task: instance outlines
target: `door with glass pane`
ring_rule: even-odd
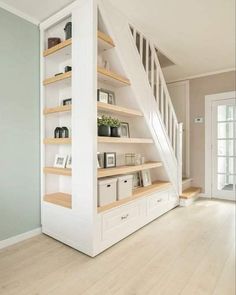
[[[229,99],[225,100],[217,100],[212,103],[212,174],[212,197],[223,199],[232,200],[236,201],[236,103],[236,99]]]

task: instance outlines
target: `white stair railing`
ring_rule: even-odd
[[[136,46],[140,56],[141,61],[146,72],[153,95],[155,99],[156,108],[159,110],[162,119],[171,145],[176,158],[177,158],[178,154],[177,144],[178,140],[178,133],[179,127],[177,118],[175,112],[167,87],[160,65],[157,55],[156,48],[152,42],[134,28],[130,26],[131,32],[133,36]]]

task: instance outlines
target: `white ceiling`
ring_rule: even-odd
[[[135,23],[151,36],[156,44],[162,52],[170,58],[177,66],[165,68],[165,74],[168,80],[176,80],[191,76],[200,75],[212,72],[224,71],[235,68],[235,0],[180,0],[110,0],[116,8],[120,10],[130,18]],[[55,12],[74,1],[72,0],[52,0],[48,1],[28,0],[2,0],[1,2],[10,6],[28,16],[36,20],[41,21],[45,19]]]

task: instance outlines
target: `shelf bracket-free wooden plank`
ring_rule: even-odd
[[[72,207],[72,196],[70,194],[60,193],[54,193],[52,194],[48,194],[44,196],[44,201],[47,202],[60,206],[71,209]]]
[[[112,168],[99,168],[98,171],[98,178],[100,178],[118,175],[126,174],[148,169],[152,169],[163,166],[162,165],[162,162],[149,162],[141,165],[131,166],[119,166]]]
[[[54,114],[55,113],[66,112],[70,112],[72,108],[71,105],[62,105],[64,106],[59,106],[51,108],[45,108],[43,114],[44,112],[44,115]]]
[[[98,75],[98,79],[103,82],[110,84],[116,87],[130,86],[131,85],[129,79],[126,78],[122,76],[104,68],[98,67],[97,69]]]
[[[71,142],[71,138],[45,138],[44,140],[44,144],[71,144],[72,140]]]
[[[70,176],[72,175],[72,173],[71,169],[67,168],[61,168],[49,167],[45,167],[44,169],[44,173],[47,174],[53,174],[57,175]]]
[[[47,49],[43,52],[43,56],[45,57],[54,53],[66,47],[71,45],[72,43],[72,39],[68,39],[68,40],[63,41],[60,43],[48,49]]]
[[[152,144],[153,142],[153,140],[149,138],[131,138],[113,137],[103,137],[99,136],[98,139],[98,143],[110,143],[119,144],[117,143],[124,144]]]
[[[142,112],[137,110],[123,107],[116,105],[109,104],[100,102],[97,102],[97,107],[99,111],[103,111],[112,113],[117,114],[122,116],[135,117],[143,117],[143,116]]]
[[[151,185],[146,187],[142,187],[138,188],[133,191],[133,195],[127,198],[119,200],[109,204],[97,208],[97,212],[99,213],[118,207],[125,204],[133,201],[137,199],[142,197],[146,197],[157,191],[165,189],[171,185],[169,182],[157,181]]]
[[[59,75],[45,79],[43,82],[44,87],[45,86],[59,81],[65,80],[71,78],[72,73],[70,70],[69,72],[63,73]]]

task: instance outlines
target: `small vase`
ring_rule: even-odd
[[[120,137],[121,135],[121,131],[120,127],[111,127],[111,137]]]
[[[102,125],[103,126],[99,126],[98,129],[98,136],[104,136],[108,137],[111,136],[111,128],[110,126],[106,126]]]

